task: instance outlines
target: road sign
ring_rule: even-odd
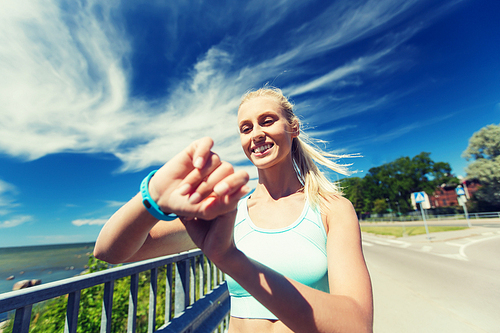
[[[454,190],[456,190],[456,194],[459,196],[461,196],[465,195],[465,191],[464,188],[460,187],[458,187]]]
[[[414,192],[413,194],[415,202],[418,203],[426,202],[425,201],[425,192]]]

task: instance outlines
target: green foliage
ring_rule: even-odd
[[[373,203],[373,209],[375,213],[380,214],[386,213],[387,209],[388,209],[388,205],[385,199],[375,199]]]
[[[341,185],[346,196],[353,204],[357,213],[364,212],[374,212],[380,214],[388,212],[390,203],[390,209],[404,213],[411,210],[410,197],[413,192],[424,191],[431,196],[435,191],[436,187],[444,183],[449,184],[459,184],[459,180],[451,174],[451,168],[449,164],[444,162],[434,162],[430,157],[430,153],[423,152],[411,158],[409,157],[401,157],[392,162],[381,165],[377,167],[371,168],[364,178],[346,178],[341,181]]]
[[[468,148],[463,152],[462,156],[468,160],[475,159],[466,169],[468,179],[478,179],[482,186],[474,195],[474,202],[470,204],[477,210],[500,210],[500,125],[489,125],[476,132],[469,140]]]

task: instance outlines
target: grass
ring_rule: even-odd
[[[399,237],[404,237],[403,233],[405,230],[405,235],[410,236],[418,235],[427,233],[424,226],[407,226],[403,231],[403,227],[384,227],[386,226],[368,227],[362,226],[361,229],[364,232],[372,233],[380,235],[392,236]],[[428,226],[429,233],[438,232],[460,230],[467,229],[467,227],[443,226]]]

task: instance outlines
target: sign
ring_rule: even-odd
[[[416,203],[420,203],[425,202],[425,192],[414,192],[413,194],[415,202]]]
[[[421,191],[423,192],[413,192],[410,197],[412,207],[416,210],[417,208],[417,204],[419,204],[425,209],[430,209],[431,207],[430,201],[428,196],[425,192]]]
[[[461,196],[465,195],[465,190],[461,187],[457,187],[455,190],[457,195],[460,196]]]

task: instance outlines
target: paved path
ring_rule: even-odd
[[[473,227],[465,230],[436,233],[432,233],[429,240],[426,235],[413,236],[395,239],[363,233],[363,241],[365,256],[372,279],[374,294],[375,315],[374,331],[378,333],[407,332],[500,332],[500,228]]]

